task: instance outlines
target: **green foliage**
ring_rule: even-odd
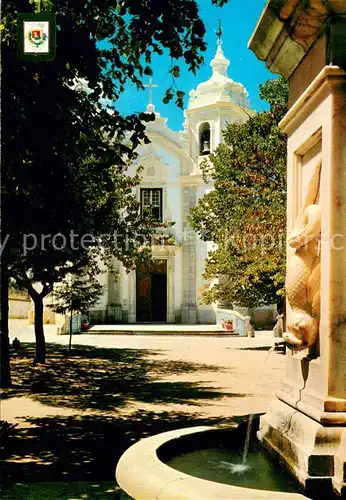
[[[5,216],[3,220],[3,234],[12,233],[3,256],[12,276],[36,296],[32,283],[39,281],[43,286],[41,296],[50,292],[54,283],[92,261],[97,273],[96,253],[106,261],[114,254],[130,269],[138,260],[147,258],[147,253],[140,250],[153,232],[152,222],[141,214],[132,189],[139,183],[139,175],[131,179],[127,174],[127,167],[136,156],[135,149],[142,142],[147,143],[144,123],[155,118],[152,114],[142,113],[123,117],[115,110],[113,104],[129,82],[143,89],[142,77],[151,74],[152,55],[168,51],[172,61],[172,79],[180,77],[177,62],[181,58],[194,73],[203,61],[202,53],[205,49],[203,22],[199,18],[197,4],[194,0],[173,0],[142,2],[136,0],[71,2],[66,0],[60,2],[16,0],[3,6],[2,63],[5,76],[2,89],[3,125],[6,135],[3,150],[2,205]],[[54,10],[57,21],[57,56],[53,62],[20,62],[16,57],[17,13],[37,10],[39,2],[41,11]],[[72,231],[79,235],[92,234],[96,243],[84,248],[75,240],[74,247],[69,243],[61,250],[53,249],[53,235],[61,234],[68,239]],[[174,86],[166,94],[167,102],[175,96],[177,105],[182,106],[184,94]],[[23,253],[23,236],[31,234],[30,244],[35,240],[39,244]],[[50,236],[42,246],[42,236]]]
[[[260,98],[268,102],[272,108],[277,108],[281,105],[284,109],[287,105],[289,94],[289,85],[287,79],[286,81],[284,77],[280,76],[276,79],[268,80],[264,83],[259,85],[260,93]]]
[[[127,168],[136,155],[135,150],[138,144],[150,142],[145,134],[145,123],[154,119],[154,114],[141,113],[122,117],[113,105],[130,82],[143,90],[142,77],[151,74],[152,55],[168,52],[172,61],[172,79],[179,77],[178,60],[184,61],[190,71],[195,72],[203,62],[205,28],[199,17],[196,0],[153,0],[146,2],[135,0],[88,0],[82,1],[14,0],[3,5],[1,31],[3,81],[2,86],[2,108],[4,140],[2,151],[2,243],[11,234],[2,253],[2,263],[10,276],[15,278],[18,286],[25,286],[35,303],[36,361],[45,362],[42,314],[44,297],[52,291],[54,284],[87,265],[97,274],[99,258],[108,264],[110,256],[115,256],[128,268],[134,267],[139,261],[148,259],[148,241],[154,229],[151,220],[141,214],[133,191],[140,177],[129,178]],[[38,11],[54,11],[57,25],[56,60],[48,62],[24,62],[17,59],[17,14]],[[176,96],[176,103],[182,107],[183,94],[175,85],[167,96],[167,101]],[[94,241],[83,245],[80,238],[91,234]],[[39,292],[33,285],[38,282],[43,286]],[[56,236],[60,234],[59,245],[53,244]],[[30,245],[23,246],[28,235]],[[78,237],[71,242],[71,232]]]
[[[68,276],[64,279],[54,291],[52,295],[53,302],[50,306],[54,312],[65,314],[67,311],[85,313],[97,303],[105,289],[94,276],[85,270],[83,272]]]
[[[217,300],[226,300],[236,304],[251,307],[278,302],[283,291],[285,270],[286,174],[286,139],[278,127],[278,123],[286,112],[287,82],[281,78],[274,82],[268,82],[261,87],[261,93],[271,104],[270,111],[259,113],[252,117],[244,124],[230,124],[224,131],[224,143],[219,146],[215,154],[211,156],[212,166],[204,164],[203,171],[205,180],[214,183],[214,189],[199,200],[198,205],[190,212],[190,222],[193,228],[198,231],[205,241],[209,240],[215,243],[215,250],[210,253],[207,260],[205,278],[209,281],[222,277],[218,284],[204,290],[204,301],[209,302]]]

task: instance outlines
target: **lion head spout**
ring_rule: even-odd
[[[293,314],[292,320],[288,326],[288,332],[283,334],[283,339],[285,340],[287,347],[295,351],[299,351],[308,348],[312,347],[315,343],[317,339],[318,335],[318,321],[307,313],[303,312]]]

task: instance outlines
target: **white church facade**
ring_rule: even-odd
[[[199,165],[215,150],[222,140],[222,131],[228,123],[244,123],[252,113],[245,88],[228,77],[227,70],[229,63],[223,52],[219,41],[215,56],[211,62],[212,77],[190,92],[188,106],[184,113],[185,119],[183,131],[175,132],[168,127],[167,120],[157,113],[151,99],[146,112],[155,113],[155,121],[147,123],[147,134],[151,142],[138,148],[138,158],[131,167],[130,174],[134,174],[139,165],[143,165],[142,180],[135,190],[142,207],[150,207],[158,221],[174,222],[174,226],[161,230],[166,236],[153,242],[152,251],[155,262],[151,268],[128,272],[114,259],[113,266],[118,270],[118,279],[114,280],[114,275],[106,272],[101,278],[106,286],[104,294],[97,305],[90,311],[90,320],[94,323],[141,323],[152,322],[194,324],[215,323],[215,308],[201,303],[200,296],[204,283],[203,276],[208,247],[189,226],[187,218],[190,210],[212,186],[204,184]]]

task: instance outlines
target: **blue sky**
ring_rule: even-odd
[[[204,54],[206,64],[199,70],[195,76],[186,70],[183,60],[180,64],[181,76],[178,81],[178,87],[186,93],[185,100],[186,107],[189,91],[203,81],[207,80],[211,75],[211,68],[209,64],[216,51],[216,36],[215,31],[218,25],[218,19],[221,18],[223,30],[223,50],[227,58],[231,61],[228,70],[229,76],[234,80],[242,83],[247,89],[252,107],[256,112],[267,108],[266,103],[259,99],[258,85],[266,80],[275,76],[266,69],[265,64],[257,59],[253,53],[247,47],[248,42],[263,9],[265,4],[265,0],[232,0],[222,8],[218,8],[212,5],[210,0],[198,0],[200,15],[205,24],[206,30],[205,40],[207,44],[207,50]],[[168,72],[170,61],[168,56],[164,55],[155,57],[152,65],[153,73],[153,82],[159,86],[153,89],[153,101],[157,111],[168,118],[168,126],[174,130],[181,130],[183,121],[183,111],[172,102],[168,104],[163,104],[162,99],[166,90],[171,84],[171,76]],[[122,114],[144,111],[148,102],[148,90],[138,91],[134,86],[130,86],[118,101],[116,107]]]

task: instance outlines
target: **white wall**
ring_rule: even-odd
[[[9,299],[9,318],[15,318],[28,319],[28,315],[30,308],[30,301],[26,300]]]

